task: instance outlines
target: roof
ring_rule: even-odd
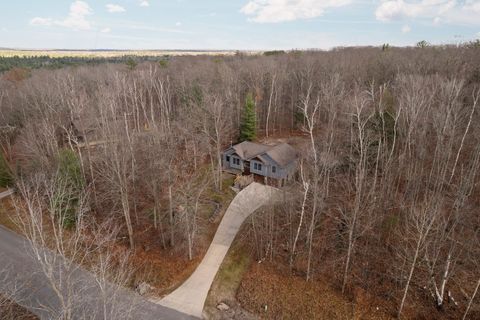
[[[272,147],[272,146],[265,145],[251,142],[247,141],[245,141],[231,147],[235,150],[235,151],[243,160],[247,160],[264,153]]]
[[[245,160],[249,160],[255,157],[258,157],[264,161],[266,160],[262,157],[266,155],[269,157],[279,165],[281,166],[285,166],[294,161],[298,158],[298,154],[296,150],[287,143],[282,143],[274,146],[255,143],[247,141],[245,141],[231,147],[241,159]]]
[[[298,154],[296,150],[288,144],[286,143],[281,143],[268,150],[266,153],[271,158],[278,164],[282,166],[286,166],[287,165],[298,158]]]

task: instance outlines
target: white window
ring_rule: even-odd
[[[254,163],[254,170],[257,170],[257,163]]]
[[[262,170],[262,165],[261,164],[257,164],[257,170],[260,171]]]

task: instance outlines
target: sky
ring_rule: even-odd
[[[0,47],[31,49],[133,49],[262,50],[285,49],[328,49],[338,46],[379,45],[385,43],[400,46],[414,45],[418,41],[425,40],[433,44],[453,44],[480,38],[480,0],[171,0],[0,0]]]

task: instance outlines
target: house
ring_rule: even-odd
[[[291,178],[295,172],[299,156],[297,152],[293,147],[286,143],[274,145],[267,145],[245,141],[232,146],[223,152],[222,158],[223,162],[223,169],[228,172],[247,175],[253,174],[259,176],[276,179],[279,185],[283,185],[285,181]]]

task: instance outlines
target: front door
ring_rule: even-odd
[[[244,175],[250,175],[250,162],[248,161],[244,161],[244,169],[243,171]]]

